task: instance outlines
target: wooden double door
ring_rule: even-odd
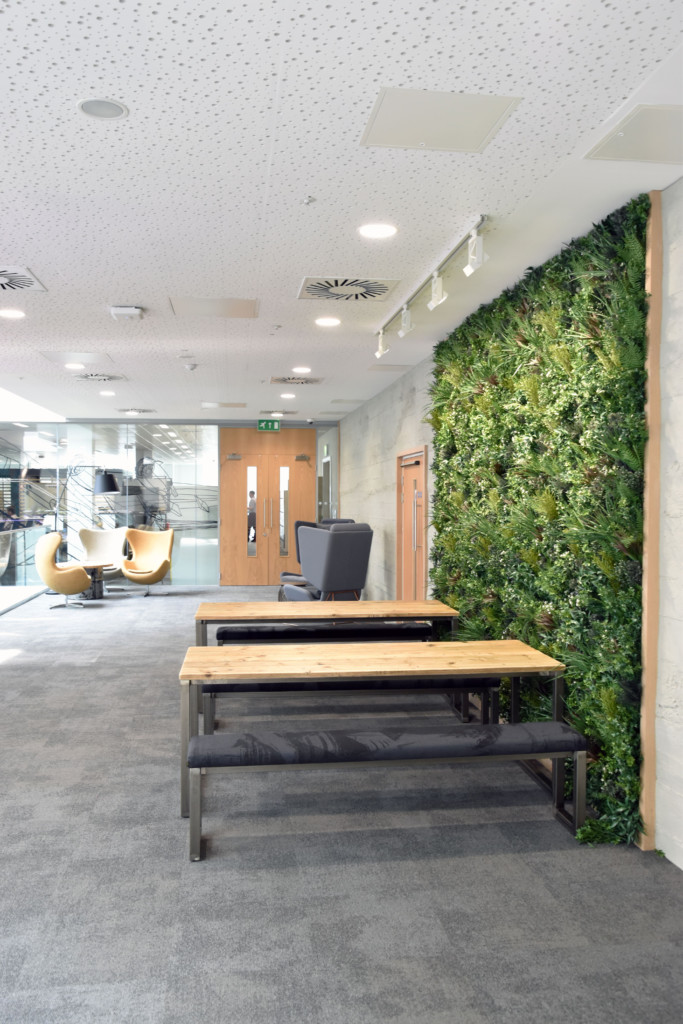
[[[317,487],[316,470],[316,432],[312,429],[292,429],[270,434],[251,428],[222,428],[220,435],[220,585],[277,585],[282,571],[298,572],[293,524],[298,520],[315,521]]]

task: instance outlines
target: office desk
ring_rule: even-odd
[[[236,625],[275,624],[287,622],[335,622],[408,621],[431,620],[434,630],[438,621],[450,620],[450,629],[456,629],[458,611],[437,600],[418,601],[330,601],[288,602],[209,602],[201,603],[195,615],[197,646],[207,646],[207,625]]]
[[[198,710],[202,684],[214,680],[234,683],[259,681],[266,683],[319,682],[323,691],[338,694],[344,692],[344,682],[368,680],[368,689],[380,679],[387,687],[381,692],[390,692],[391,680],[415,680],[420,682],[420,692],[445,691],[450,680],[454,688],[478,677],[518,677],[548,675],[553,677],[553,718],[561,720],[564,665],[518,640],[468,642],[429,642],[290,644],[254,645],[216,647],[198,646],[189,648],[179,674],[181,685],[181,814],[186,817],[189,811],[189,775],[187,765],[187,750],[190,737],[198,734]]]

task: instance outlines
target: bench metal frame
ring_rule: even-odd
[[[586,751],[559,750],[551,752],[520,754],[479,755],[430,758],[389,759],[374,761],[322,762],[268,765],[245,765],[225,767],[206,766],[189,769],[189,860],[195,862],[202,860],[202,774],[237,774],[253,772],[340,769],[383,767],[429,766],[438,764],[467,763],[478,761],[532,761],[541,758],[554,760],[562,770],[553,773],[553,807],[556,816],[566,820],[567,816],[564,806],[564,759],[572,756],[574,765],[573,820],[574,833],[584,824],[586,813]]]

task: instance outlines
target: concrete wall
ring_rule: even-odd
[[[661,365],[662,415],[660,558],[660,612],[656,726],[656,787],[655,844],[672,861],[683,869],[683,286],[683,178],[662,193],[663,248],[663,307]]]
[[[376,397],[345,417],[340,425],[340,515],[371,524],[374,531],[370,564],[364,597],[371,600],[394,599],[396,595],[396,460],[399,453],[429,444],[428,458],[431,458],[432,429],[422,421],[430,407],[429,392],[433,363],[429,358],[393,383]],[[430,508],[431,480],[430,473],[427,500]]]

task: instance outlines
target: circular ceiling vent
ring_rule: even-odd
[[[76,380],[88,382],[101,383],[106,383],[123,380],[123,376],[104,374],[106,373],[80,373],[75,376]]]
[[[331,277],[329,278],[306,278],[299,293],[299,298],[332,300],[337,301],[350,301],[367,300],[382,301],[386,298],[397,282],[368,279],[343,277]]]

